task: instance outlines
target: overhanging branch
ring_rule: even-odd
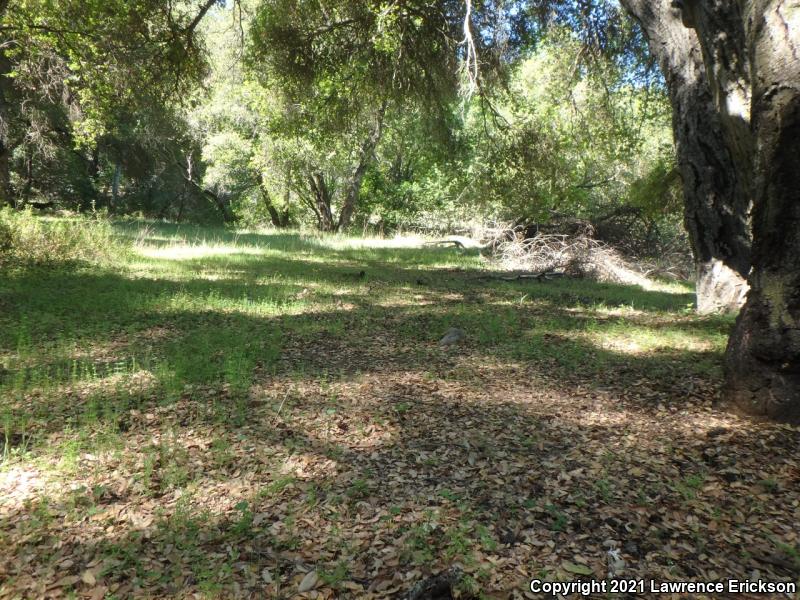
[[[199,12],[188,26],[183,31],[190,36],[191,36],[199,25],[202,20],[215,3],[216,4],[219,0],[206,0],[205,4],[201,8]]]

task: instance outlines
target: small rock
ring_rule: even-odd
[[[456,328],[450,328],[445,335],[439,342],[440,345],[445,346],[454,345],[459,343],[465,339],[466,333],[462,329]]]
[[[724,427],[716,427],[707,431],[707,437],[714,438],[728,433],[728,429]]]
[[[638,546],[635,542],[629,541],[624,544],[623,550],[628,554],[634,556],[638,556],[639,552]]]

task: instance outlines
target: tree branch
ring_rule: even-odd
[[[201,7],[200,11],[193,20],[183,31],[190,36],[192,35],[202,20],[208,12],[219,0],[206,0],[205,4]]]

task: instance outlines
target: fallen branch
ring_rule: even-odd
[[[510,282],[524,280],[532,280],[540,282],[562,277],[564,277],[566,273],[553,271],[544,271],[537,273],[522,273],[511,275],[484,275],[474,278],[476,280],[490,280]]]
[[[273,420],[273,423],[277,421],[280,417],[280,414],[289,396],[290,392],[288,389],[277,411]]]
[[[464,250],[484,250],[488,248],[488,245],[479,243],[479,242],[468,237],[462,236],[451,236],[443,239],[425,242],[424,246],[433,246],[452,245]]]
[[[446,240],[440,240],[428,242],[425,243],[425,246],[441,246],[452,245],[461,249],[466,249],[466,247],[461,241],[452,239]]]

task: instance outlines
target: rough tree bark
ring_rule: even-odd
[[[11,66],[4,50],[0,49],[0,207],[7,205],[14,205],[13,190],[11,186],[10,167],[11,149],[9,141],[9,128],[11,83],[10,79],[6,74],[11,70]],[[0,19],[4,15],[8,2],[0,0]]]
[[[747,289],[746,278],[750,268],[750,234],[749,215],[752,193],[750,161],[752,141],[746,124],[731,111],[720,111],[720,106],[732,104],[734,86],[711,87],[704,59],[704,49],[695,31],[684,26],[680,9],[669,0],[622,0],[621,4],[641,25],[647,37],[651,51],[658,61],[666,80],[673,111],[673,127],[685,197],[685,221],[692,245],[697,267],[697,309],[702,313],[737,310],[743,302]],[[744,66],[727,67],[710,43],[707,53],[714,58],[708,63],[727,75],[740,87]],[[743,97],[738,104],[749,113],[749,97]]]
[[[335,231],[336,225],[333,217],[331,203],[332,199],[332,195],[326,181],[324,174],[320,172],[313,172],[308,177],[308,182],[313,194],[313,200],[318,221],[319,230],[328,232]]]
[[[751,290],[729,343],[726,361],[727,373],[726,396],[737,406],[749,413],[767,416],[774,419],[800,423],[800,0],[743,0],[741,21],[745,35],[745,47],[752,63],[753,87],[752,127],[756,134],[755,173],[755,195],[753,215],[753,269],[750,279]]]
[[[352,221],[352,217],[356,209],[364,176],[374,155],[375,150],[382,136],[385,114],[387,106],[385,101],[380,108],[371,131],[359,150],[357,163],[346,185],[345,198],[340,213],[337,229],[342,230],[347,229]]]
[[[260,188],[260,193],[265,207],[270,215],[270,219],[274,227],[279,228],[287,228],[290,224],[290,216],[288,208],[286,208],[282,211],[279,212],[272,200],[271,196],[263,184]]]

